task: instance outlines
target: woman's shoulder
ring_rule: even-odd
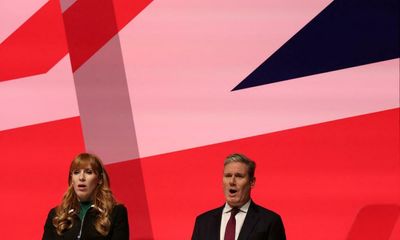
[[[116,219],[121,218],[127,218],[128,213],[127,212],[127,207],[126,209],[125,205],[121,204],[116,204],[113,208],[111,215],[112,220],[113,219],[118,218]]]
[[[59,207],[61,206],[56,206],[52,208],[51,208],[48,213],[48,216],[52,218],[56,216],[57,215],[57,211],[59,211]],[[68,214],[70,214],[74,212],[73,208],[72,210],[70,210],[69,209]]]
[[[49,216],[55,216],[56,212],[58,206],[54,206],[56,207],[51,208],[48,213]]]
[[[124,204],[119,203],[117,204],[113,207],[113,212],[127,212],[127,209]]]
[[[47,224],[51,225],[51,223],[53,219],[56,215],[56,211],[57,207],[54,207],[50,209],[47,216],[46,223]]]
[[[128,215],[126,207],[122,204],[118,204],[114,206],[112,211],[110,215],[110,219],[112,223],[112,225],[123,225],[128,223]]]

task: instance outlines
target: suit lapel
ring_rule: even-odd
[[[209,222],[210,230],[210,236],[209,234],[210,240],[219,240],[220,238],[220,230],[222,215],[223,210],[224,206],[222,207],[217,209],[214,213],[210,219],[210,224]]]
[[[247,213],[241,230],[239,235],[238,240],[242,240],[249,239],[250,236],[253,231],[255,226],[259,219],[257,207],[257,205],[252,202],[254,201],[251,201],[248,212]]]

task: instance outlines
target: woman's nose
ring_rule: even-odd
[[[81,181],[85,180],[85,175],[83,171],[79,174],[79,180],[83,180]]]

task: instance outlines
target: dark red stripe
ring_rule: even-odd
[[[72,65],[73,71],[77,70],[82,64],[94,54],[118,32],[123,27],[133,18],[145,8],[151,1],[130,1],[122,0],[118,1],[104,0],[86,0],[84,1],[79,1],[72,5],[63,15],[67,37],[68,44]]]
[[[117,201],[121,202],[127,206],[130,223],[131,235],[131,239],[154,239],[148,208],[148,201],[145,189],[145,184],[142,171],[142,162],[139,158],[135,160],[112,164],[106,166],[109,173],[110,174],[111,184],[113,191],[117,197]]]
[[[391,235],[394,227],[399,218],[400,214],[400,206],[396,204],[381,204],[379,205],[368,205],[361,209],[356,218],[351,229],[347,239],[345,240],[387,240],[391,239]],[[393,235],[393,239],[395,239]]]

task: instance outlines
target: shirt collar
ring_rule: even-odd
[[[95,206],[97,205],[91,204],[88,209],[93,208],[95,208],[101,212],[103,212],[103,210],[97,207]],[[68,212],[68,214],[71,214],[76,212],[75,209],[70,209]]]
[[[241,207],[240,208],[240,212],[248,213],[246,212],[248,211],[251,201],[251,199]],[[227,203],[226,202],[223,210],[223,213],[229,213],[232,209],[232,207]]]

